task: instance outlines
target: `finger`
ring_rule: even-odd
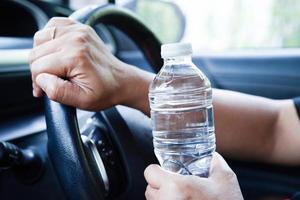
[[[44,28],[41,30],[35,33],[34,38],[34,46],[37,46],[42,44],[53,39],[54,39],[53,36],[56,38],[63,34],[60,31],[62,27],[66,27],[77,24],[79,23],[69,18],[57,17],[53,17],[55,18],[51,18]]]
[[[75,21],[75,20],[65,17],[55,17],[51,18],[45,26],[44,28],[54,27],[65,26],[66,26],[78,23],[78,22]]]
[[[30,64],[42,57],[47,55],[50,54],[60,51],[63,45],[62,45],[69,37],[69,35],[65,35],[55,40],[51,40],[42,44],[38,45],[40,46],[35,46],[30,52],[29,58],[29,62]]]
[[[38,75],[36,79],[36,83],[42,88],[49,98],[53,100],[67,105],[71,105],[76,106],[80,105],[79,98],[77,97],[84,97],[83,90],[77,85],[69,81],[65,80],[62,79],[54,75],[45,73],[43,73]]]
[[[41,73],[47,73],[55,75],[61,77],[67,77],[67,69],[66,71],[67,63],[67,59],[62,59],[61,56],[61,52],[55,52],[57,53],[50,54],[43,57],[34,61],[30,66],[31,71],[32,75],[32,81],[35,82],[36,78],[37,75]]]
[[[145,196],[147,200],[155,200],[159,199],[159,190],[151,187],[152,186],[148,185],[145,192]]]
[[[42,89],[38,86],[37,85],[35,82],[32,82],[33,92],[33,96],[36,97],[42,97],[43,95],[43,93]]]
[[[34,34],[33,41],[33,47],[39,46],[40,45],[53,39],[53,35],[54,37],[56,33],[53,33],[57,31],[57,28],[55,27],[48,27],[50,28],[45,28],[39,31],[38,31]]]
[[[168,172],[164,170],[158,165],[157,165],[151,164],[153,165],[150,165],[145,169],[144,174],[146,180],[150,186],[154,188],[159,189],[163,182],[167,180],[168,180],[169,176]]]
[[[230,174],[234,175],[234,173],[222,156],[219,153],[215,152],[212,159],[211,165],[210,176],[209,178],[216,179],[218,179],[220,177],[224,177],[224,175],[230,175]]]
[[[36,77],[41,73],[47,73],[55,75],[61,77],[67,77],[67,70],[65,69],[67,65],[67,59],[61,59],[61,54],[62,53],[58,52],[56,53],[47,55],[37,60],[36,60],[30,65],[32,80],[34,88],[33,94],[35,97],[39,97],[43,96],[43,92],[42,90],[36,82]]]
[[[36,47],[52,40],[56,40],[67,33],[73,32],[75,29],[79,27],[79,25],[77,24],[74,24],[66,26],[62,26],[48,27],[43,29],[35,33],[34,38],[34,45],[32,46]]]

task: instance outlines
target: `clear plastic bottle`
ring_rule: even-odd
[[[150,104],[153,133],[153,139],[155,155],[164,169],[174,172],[187,175],[191,174],[203,177],[207,177],[209,173],[210,162],[215,148],[215,140],[212,99],[212,91],[210,82],[206,76],[192,63],[191,54],[192,56],[192,46],[188,43],[175,43],[162,46],[161,54],[164,61],[164,65],[151,84],[149,90],[149,100]]]

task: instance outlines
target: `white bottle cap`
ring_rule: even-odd
[[[171,44],[166,44],[162,45],[161,50],[161,57],[164,58],[173,57],[182,56],[191,55],[192,53],[192,47],[190,43],[169,43]]]

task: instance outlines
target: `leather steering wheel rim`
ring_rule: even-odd
[[[68,199],[85,199],[89,200],[96,199],[105,199],[103,192],[103,184],[96,174],[96,169],[88,161],[86,153],[84,149],[79,130],[76,114],[76,108],[64,105],[53,101],[45,97],[45,114],[47,127],[48,143],[48,152],[55,171],[58,177],[60,183]],[[160,57],[160,49],[161,43],[149,29],[129,11],[110,5],[105,6],[94,6],[85,8],[75,12],[69,17],[80,22],[92,26],[98,23],[109,25],[119,29],[127,35],[134,41],[144,54],[146,58],[157,73],[162,65],[162,61]]]

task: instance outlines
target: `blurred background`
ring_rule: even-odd
[[[300,46],[300,1],[296,0],[228,0],[224,1],[214,0],[169,0],[116,0],[117,4],[123,6],[127,7],[136,12],[140,17],[158,36],[164,43],[179,41],[188,41],[193,43],[194,50],[212,50],[216,51],[227,50],[247,49],[270,48],[294,48]],[[77,9],[85,5],[95,3],[106,3],[106,1],[96,0],[70,0],[73,9]]]
[[[186,41],[193,43],[194,52],[238,50],[245,49],[270,49],[295,48],[300,46],[300,0],[228,0],[224,1],[214,0],[133,0],[40,0],[40,2],[45,1],[54,4],[68,4],[74,10],[76,10],[90,4],[105,4],[109,2],[115,2],[118,6],[125,7],[136,13],[143,22],[154,31],[163,43]],[[63,15],[70,14],[69,12]],[[31,1],[36,3],[37,1]]]

